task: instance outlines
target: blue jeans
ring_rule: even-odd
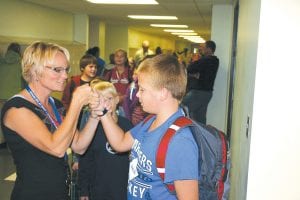
[[[184,97],[182,101],[182,104],[186,106],[188,109],[189,115],[193,120],[206,124],[206,118],[207,108],[210,101],[212,97],[212,91],[194,90],[190,90]]]

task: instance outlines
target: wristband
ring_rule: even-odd
[[[108,111],[105,107],[102,112],[104,114],[100,115],[99,116],[101,117],[105,115]]]

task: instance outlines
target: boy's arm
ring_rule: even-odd
[[[198,180],[178,180],[173,182],[175,187],[176,193],[178,200],[198,200],[199,198],[198,184]]]
[[[124,132],[115,122],[112,117],[110,113],[108,113],[101,117],[101,119],[102,125],[107,138],[112,147],[118,152],[125,152],[130,150],[133,144],[134,140],[129,131],[127,131],[124,135]]]

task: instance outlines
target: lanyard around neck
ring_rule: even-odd
[[[49,118],[51,122],[55,127],[57,130],[57,125],[54,120],[51,116],[47,110],[43,105],[38,98],[31,89],[28,85],[25,88],[34,100],[39,106],[47,117]],[[51,98],[48,99],[48,100],[51,105],[52,108],[56,117],[58,123],[61,124],[62,120],[61,121],[61,117],[56,107],[53,99]]]

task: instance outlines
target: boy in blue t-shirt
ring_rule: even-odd
[[[150,199],[155,200],[159,199],[170,200],[176,199],[185,200],[194,200],[198,199],[198,148],[196,143],[189,128],[185,128],[176,134],[172,139],[169,145],[166,158],[165,171],[165,180],[163,184],[156,167],[156,152],[161,138],[172,123],[180,116],[184,115],[179,105],[185,93],[187,78],[185,68],[179,64],[176,58],[170,55],[164,55],[162,54],[146,60],[141,63],[137,72],[139,84],[138,96],[144,111],[154,115],[150,120],[140,123],[129,131],[124,134],[113,120],[110,115],[104,115],[100,117],[107,137],[110,143],[116,151],[123,152],[131,150],[128,182],[127,195],[129,200],[142,199]],[[164,183],[171,183],[175,186],[176,195],[170,193]],[[106,107],[110,111],[110,107],[103,102],[98,109]],[[99,111],[100,115],[103,112]]]

